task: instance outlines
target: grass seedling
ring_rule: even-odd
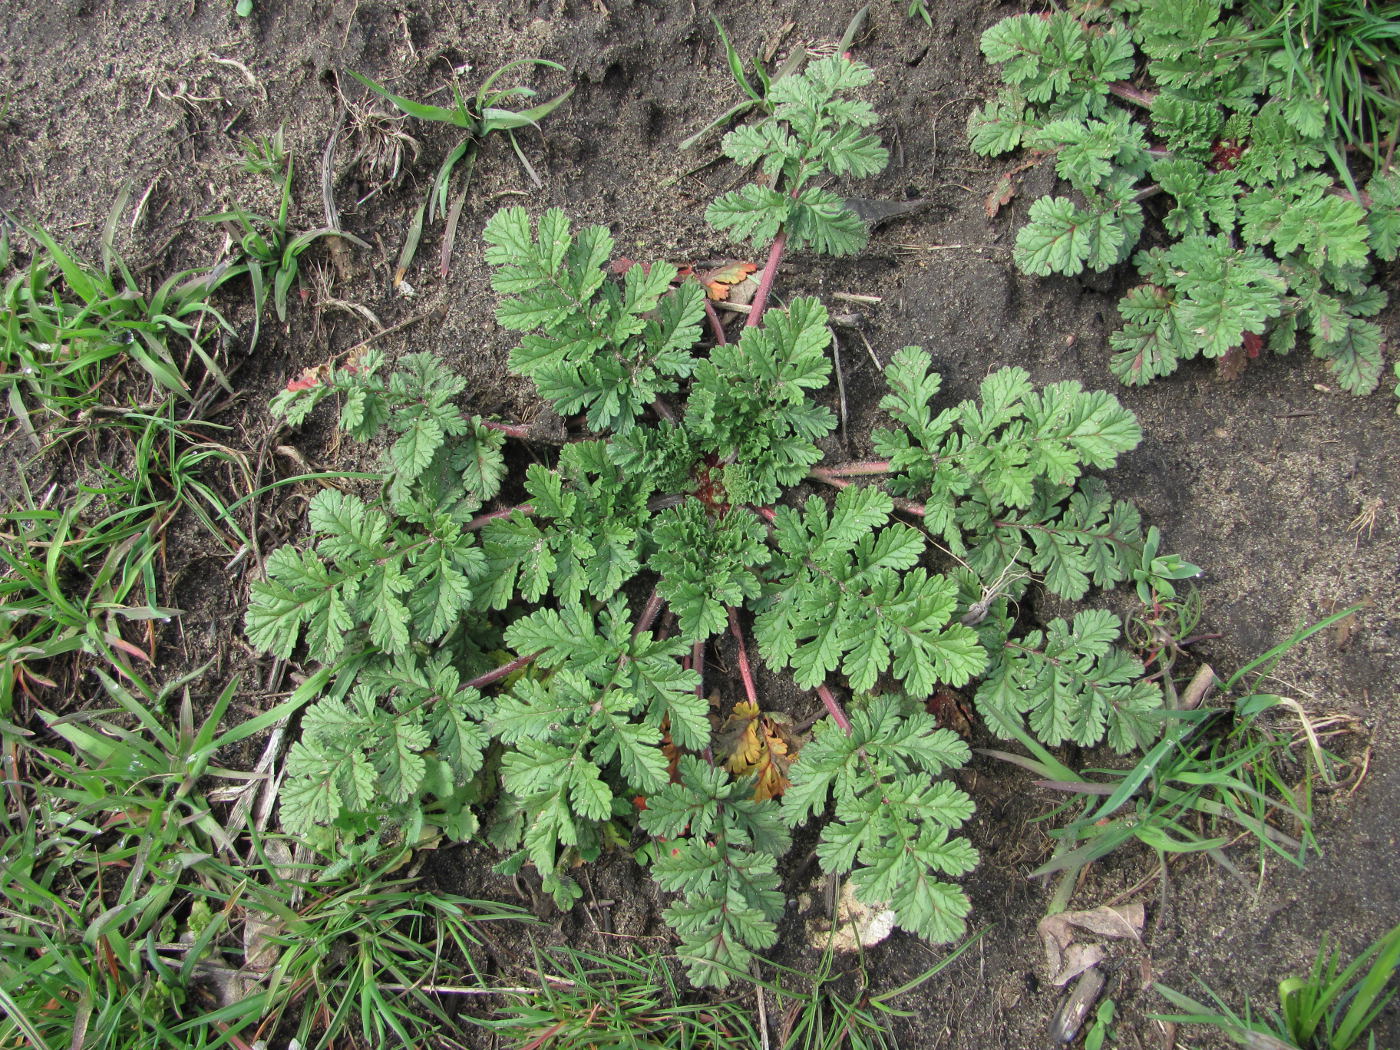
[[[97,671],[98,680],[115,707],[56,714],[41,710],[32,734],[4,723],[7,782],[0,869],[5,906],[0,914],[0,1046],[21,1035],[36,1048],[74,1044],[123,1050],[145,1047],[247,1045],[292,1023],[303,1046],[329,1047],[345,1036],[373,1045],[414,1045],[453,1026],[440,999],[461,990],[455,975],[466,972],[474,990],[481,979],[471,953],[481,942],[481,923],[529,917],[509,907],[423,891],[391,873],[403,853],[300,881],[269,860],[265,842],[249,828],[251,866],[233,856],[245,840],[224,827],[206,799],[208,777],[245,778],[213,764],[218,751],[270,727],[306,700],[294,698],[228,730],[219,730],[237,689],[236,681],[201,703],[195,691],[202,669],[157,688],[134,676],[123,682]],[[217,1007],[207,998],[211,986],[226,988]]]
[[[1390,985],[1400,965],[1400,926],[1394,927],[1373,942],[1345,966],[1341,951],[1323,943],[1307,976],[1286,978],[1278,986],[1279,1009],[1259,1017],[1246,1000],[1243,1016],[1232,1011],[1214,991],[1205,987],[1211,1006],[1159,983],[1156,990],[1182,1013],[1159,1016],[1162,1021],[1215,1026],[1242,1045],[1267,1050],[1349,1050],[1363,1037],[1396,992]],[[1377,1046],[1373,1032],[1365,1045],[1372,1050]]]
[[[748,1011],[735,1002],[687,1003],[668,963],[660,956],[600,955],[564,946],[535,952],[534,972],[538,977],[538,986],[505,990],[510,1005],[497,1011],[494,1017],[478,1019],[475,1023],[516,1046],[552,1050],[586,1046],[607,1047],[646,1047],[661,1050],[726,1050],[731,1047],[758,1047],[761,1043]]]
[[[915,990],[949,967],[986,932],[985,928],[969,936],[929,968],[895,988],[877,992],[872,988],[863,952],[857,955],[851,972],[838,969],[834,938],[827,941],[814,971],[807,972],[771,963],[764,964],[778,971],[776,980],[763,980],[750,974],[735,974],[735,978],[748,978],[760,996],[768,996],[766,1012],[777,1029],[777,1037],[772,1044],[785,1050],[895,1050],[898,1044],[892,1031],[897,1020],[916,1016],[894,1004],[904,995]]]
[[[292,230],[289,219],[294,171],[294,156],[284,152],[285,169],[280,179],[280,193],[277,213],[270,217],[257,215],[242,208],[203,216],[204,221],[228,223],[230,235],[238,245],[240,260],[222,272],[221,282],[246,274],[251,282],[254,304],[254,325],[249,341],[249,351],[256,347],[270,290],[273,307],[279,321],[286,322],[288,297],[299,276],[301,255],[317,241],[330,237],[342,237],[361,247],[369,247],[363,240],[343,230],[331,227],[321,227],[298,233]],[[258,163],[270,160],[270,155],[264,154]],[[275,146],[268,145],[268,151],[275,151]]]
[[[1288,86],[1299,96],[1314,96],[1321,101],[1332,137],[1355,146],[1378,162],[1393,148],[1400,128],[1400,23],[1393,5],[1373,5],[1367,0],[1248,0],[1243,9],[1254,28],[1243,36],[1245,48],[1271,55],[1285,73]]]
[[[421,103],[398,95],[361,73],[350,71],[357,80],[410,116],[463,129],[467,135],[449,152],[437,170],[427,198],[416,213],[400,256],[394,283],[399,286],[416,253],[425,218],[432,223],[439,214],[445,217],[444,237],[440,255],[439,276],[447,276],[458,223],[467,195],[477,155],[490,134],[504,132],[525,172],[537,187],[542,184],[535,170],[526,157],[514,133],[527,127],[535,127],[572,95],[573,87],[550,100],[517,111],[504,107],[513,100],[534,98],[535,90],[525,86],[497,87],[501,78],[514,69],[539,67],[563,71],[563,66],[545,59],[529,58],[508,62],[487,76],[469,103],[455,80],[452,86],[454,105],[447,107]],[[460,187],[452,197],[452,186],[459,164],[463,170]]]
[[[509,921],[532,922],[530,914],[509,906],[425,889],[393,874],[404,858],[401,849],[302,880],[264,857],[263,883],[248,890],[248,909],[261,913],[267,924],[266,942],[276,955],[260,991],[200,1021],[218,1020],[252,1010],[261,1014],[258,1037],[290,1031],[299,1045],[316,1050],[359,1039],[367,1046],[420,1046],[461,1032],[461,1022],[443,1004],[454,996],[482,994],[484,980],[473,954],[488,937],[487,924]],[[198,1030],[188,1022],[180,1031]],[[287,902],[301,900],[294,909]]]
[[[37,503],[26,487],[23,502],[0,512],[0,686],[0,718],[12,710],[16,688],[35,698],[35,687],[58,688],[49,665],[58,658],[81,651],[98,657],[125,674],[131,657],[149,664],[154,620],[171,618],[177,612],[158,605],[158,559],[167,525],[185,508],[231,553],[249,543],[209,473],[211,467],[226,466],[246,484],[250,470],[241,454],[217,442],[194,440],[191,421],[177,419],[174,398],[149,410],[89,415],[103,406],[90,406],[56,434],[56,441],[75,433],[90,437],[95,429],[110,440],[102,449],[112,460],[99,463],[105,477],[78,488],[65,502],[53,487]],[[121,623],[146,622],[146,646],[134,644],[123,632]],[[120,454],[114,455],[112,441],[119,442]]]
[[[1105,1044],[1117,1041],[1112,1027],[1116,1011],[1116,1003],[1110,998],[1102,1001],[1097,1008],[1093,1021],[1085,1033],[1084,1050],[1101,1050]]]
[[[0,515],[0,683],[0,717],[9,717],[17,689],[34,698],[36,687],[58,688],[46,664],[79,650],[99,657],[125,671],[130,657],[149,663],[150,654],[124,637],[119,624],[172,616],[176,611],[155,606],[154,534],[147,515],[154,507],[138,506],[89,521],[84,515],[97,500],[90,492],[60,509],[51,506],[52,488],[42,501]]]
[[[136,678],[124,684],[97,670],[96,675],[115,708],[56,714],[40,711],[35,733],[4,725],[7,778],[1,884],[6,905],[0,916],[0,990],[7,998],[8,1021],[0,1023],[0,1043],[8,1044],[18,1031],[34,1046],[80,1045],[119,1048],[208,1045],[218,1031],[207,1027],[191,1040],[175,1036],[172,1028],[193,1011],[189,997],[195,977],[214,962],[213,938],[223,923],[178,939],[188,913],[221,909],[225,919],[243,876],[214,859],[233,845],[197,789],[206,775],[230,775],[211,763],[218,748],[266,725],[266,720],[220,734],[217,728],[237,690],[234,682],[208,701],[206,717],[197,722],[191,685],[203,669],[158,689]]]
[[[124,190],[111,212],[101,239],[103,266],[91,267],[62,246],[47,230],[37,227],[23,231],[36,247],[26,267],[6,282],[0,307],[0,383],[7,387],[8,407],[37,447],[46,418],[70,416],[99,402],[113,384],[115,369],[130,360],[161,390],[186,399],[195,397],[187,381],[192,357],[198,359],[205,372],[228,391],[228,380],[204,345],[204,319],[232,334],[233,328],[209,302],[210,295],[231,275],[214,271],[185,271],[169,277],[147,298],[113,246],[116,221],[127,199]],[[182,362],[176,357],[175,345],[184,344],[190,352]]]
[[[287,164],[284,128],[280,127],[274,135],[255,138],[247,135],[240,139],[239,146],[244,155],[242,166],[244,171],[254,175],[265,175],[275,179],[283,171]]]
[[[1049,834],[1058,841],[1054,854],[1032,876],[1062,873],[1049,909],[1055,913],[1068,905],[1082,867],[1136,840],[1157,852],[1163,871],[1168,854],[1204,852],[1234,875],[1243,878],[1224,850],[1240,834],[1253,838],[1259,846],[1300,867],[1317,846],[1311,830],[1310,782],[1313,771],[1328,779],[1333,759],[1310,734],[1304,720],[1303,780],[1295,787],[1282,771],[1297,760],[1297,743],[1268,725],[1266,712],[1296,704],[1258,689],[1262,676],[1290,649],[1354,611],[1348,608],[1302,630],[1238,670],[1223,685],[1227,693],[1250,681],[1231,709],[1164,710],[1158,714],[1167,727],[1162,736],[1131,769],[1074,771],[1064,764],[1020,725],[991,709],[983,710],[998,733],[1019,740],[1033,758],[993,750],[985,753],[1031,770],[1042,777],[1041,785],[1074,797],[1051,814],[1072,813],[1070,821]],[[1277,826],[1286,821],[1293,834]]]

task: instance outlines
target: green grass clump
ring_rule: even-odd
[[[26,265],[19,266],[11,242],[0,253],[0,271],[13,267],[0,300],[0,388],[4,388],[9,409],[37,446],[49,420],[66,419],[101,402],[111,403],[128,364],[146,377],[159,394],[193,398],[187,378],[195,361],[226,390],[232,389],[205,343],[214,330],[235,331],[209,299],[230,274],[194,270],[173,274],[147,295],[113,245],[116,223],[127,197],[123,192],[111,212],[101,240],[102,266],[87,264],[41,227],[17,227],[34,246]]]
[[[1323,943],[1307,976],[1287,978],[1278,984],[1278,1011],[1268,1010],[1260,1016],[1247,1001],[1242,1017],[1208,987],[1204,987],[1213,1005],[1208,1005],[1159,983],[1155,987],[1180,1013],[1160,1016],[1160,1020],[1216,1027],[1244,1046],[1275,1050],[1350,1050],[1365,1036],[1367,1050],[1377,1050],[1376,1035],[1369,1030],[1396,992],[1391,983],[1400,967],[1400,924],[1380,936],[1346,964],[1340,948]]]

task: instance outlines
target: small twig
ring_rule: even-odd
[[[894,245],[895,250],[909,254],[920,252],[930,252],[950,250],[985,251],[1009,251],[1010,249],[1000,245],[963,243],[931,244],[901,243]]]
[[[384,329],[369,336],[337,355],[340,359],[349,359],[357,352],[376,340],[403,330],[425,319],[440,314],[445,314],[447,308],[439,306],[421,312],[403,321]]]
[[[844,380],[840,346],[840,342],[833,331],[831,335],[832,352],[838,393],[839,414],[841,435],[843,444],[848,444],[848,411],[846,391]]]
[[[754,985],[757,999],[758,1011],[758,1018],[761,1041],[761,1050],[770,1050],[770,1042],[768,1026],[765,991],[763,985],[755,980]]]
[[[870,342],[863,332],[858,332],[868,354],[878,370],[883,373],[884,367],[877,356]]]
[[[1210,664],[1203,664],[1198,670],[1180,697],[1178,706],[1180,710],[1193,710],[1198,709],[1217,683],[1217,677]]]

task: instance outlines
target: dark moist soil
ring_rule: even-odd
[[[292,223],[302,229],[323,225],[319,168],[328,137],[342,120],[335,84],[361,109],[367,96],[343,71],[360,70],[411,97],[442,103],[453,68],[468,87],[509,59],[538,55],[566,68],[533,76],[544,98],[574,86],[572,100],[519,143],[545,183],[533,188],[503,139],[483,150],[447,279],[437,277],[440,224],[426,230],[408,299],[390,288],[402,236],[454,132],[416,122],[401,127],[422,142],[397,179],[360,203],[384,178],[354,155],[372,141],[342,132],[332,176],[343,225],[374,248],[311,253],[286,327],[270,321],[254,354],[232,339],[224,349],[239,394],[215,419],[233,428],[225,440],[263,460],[262,481],[303,469],[269,448],[268,397],[292,376],[365,338],[371,330],[334,300],[367,306],[384,325],[413,322],[381,343],[393,354],[429,349],[468,375],[472,409],[528,421],[542,409],[528,384],[504,370],[512,337],[496,328],[479,233],[500,205],[563,206],[578,224],[606,223],[623,255],[684,261],[733,253],[702,221],[705,204],[743,178],[710,144],[682,153],[677,144],[738,99],[711,17],[718,15],[744,55],[834,44],[854,12],[842,5],[547,0],[541,3],[257,0],[252,18],[235,18],[232,0],[14,0],[0,20],[0,206],[45,226],[95,259],[100,228],[121,183],[146,202],[133,229],[125,215],[118,247],[151,278],[217,258],[224,234],[195,217],[239,204],[268,215],[277,205],[269,180],[241,171],[239,139],[284,130],[298,164]],[[780,276],[779,294],[816,293],[854,322],[838,331],[850,418],[834,455],[868,455],[881,387],[875,363],[910,343],[932,352],[950,400],[970,394],[989,370],[1019,364],[1039,383],[1067,379],[1112,390],[1140,417],[1146,437],[1109,479],[1187,559],[1201,566],[1207,640],[1193,651],[1225,673],[1335,609],[1369,603],[1347,628],[1325,631],[1286,655],[1270,688],[1298,700],[1314,718],[1345,712],[1369,735],[1338,744],[1370,760],[1359,790],[1318,794],[1316,823],[1324,854],[1300,872],[1272,858],[1249,890],[1204,858],[1173,863],[1169,884],[1131,889],[1152,871],[1153,857],[1128,849],[1094,869],[1073,900],[1089,908],[1125,893],[1148,906],[1142,946],[1111,945],[1108,992],[1119,1005],[1118,1046],[1165,1047],[1152,979],[1192,992],[1198,976],[1238,1008],[1247,994],[1270,1003],[1277,979],[1305,971],[1323,938],[1353,953],[1400,918],[1400,729],[1395,714],[1400,625],[1394,597],[1400,578],[1400,423],[1386,391],[1361,400],[1342,393],[1306,354],[1257,362],[1233,384],[1198,362],[1145,389],[1121,389],[1108,372],[1106,341],[1129,270],[1079,279],[1022,277],[1008,251],[1029,202],[1052,185],[1044,168],[1019,175],[1019,196],[990,220],[983,201],[1008,165],[972,156],[963,131],[968,112],[992,89],[977,48],[980,32],[1019,7],[973,0],[933,4],[933,28],[907,18],[903,2],[874,2],[855,54],[878,72],[871,92],[893,160],[886,173],[850,191],[871,198],[932,200],[929,209],[879,230],[864,254],[838,262],[791,256]],[[965,882],[983,938],[947,971],[901,1001],[900,1041],[913,1048],[1039,1048],[1061,993],[1049,985],[1036,929],[1050,890],[1025,878],[1050,852],[1041,816],[1054,800],[1011,768],[980,757],[961,776],[980,804],[969,832],[983,863]],[[161,637],[161,661],[179,667],[217,656],[220,674],[249,670],[236,715],[265,709],[268,662],[251,655],[239,632],[249,579],[190,527],[173,533],[168,567],[184,617]],[[668,944],[651,884],[620,858],[591,872],[587,907],[547,918],[554,938],[586,948],[655,951]],[[891,988],[933,964],[943,952],[899,933],[867,955],[874,988]],[[517,893],[479,857],[448,849],[428,861],[436,884],[472,895]],[[264,551],[297,533],[304,493],[264,502],[259,535]],[[291,441],[315,468],[348,462],[312,427]],[[813,700],[763,678],[766,704],[807,718]],[[794,911],[776,955],[790,965],[813,966]],[[817,885],[819,873],[795,851],[785,887],[793,898]],[[1377,1028],[1377,1046],[1400,1046],[1400,1012],[1392,1005]],[[1190,1031],[1182,1045],[1224,1046],[1219,1036]],[[6,479],[25,448],[7,434]],[[837,293],[878,296],[878,303],[851,305]],[[248,332],[249,302],[228,304]],[[1395,308],[1380,318],[1394,344]],[[1252,855],[1244,844],[1234,854],[1248,873]]]

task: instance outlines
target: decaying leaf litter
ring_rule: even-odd
[[[333,99],[317,78],[318,66],[359,69],[424,93],[440,82],[431,63],[464,59],[482,70],[527,53],[559,61],[576,74],[577,92],[534,145],[549,197],[590,221],[616,222],[639,247],[633,257],[688,259],[700,244],[712,258],[727,254],[698,220],[698,210],[734,177],[711,168],[702,187],[664,183],[677,172],[675,142],[735,99],[709,24],[686,9],[562,10],[543,20],[513,22],[510,12],[480,12],[470,24],[447,6],[399,19],[386,12],[334,9],[309,41],[310,6],[259,4],[252,23],[238,23],[219,5],[202,6],[174,32],[175,10],[20,12],[6,31],[16,83],[33,85],[6,116],[30,133],[4,139],[6,206],[24,205],[81,243],[85,227],[105,215],[112,171],[135,169],[143,186],[165,165],[164,145],[200,167],[215,193],[163,176],[164,207],[148,210],[139,227],[146,244],[160,244],[192,216],[237,204],[234,131],[270,135],[289,111],[287,134],[308,173],[333,124]],[[1143,420],[1147,438],[1119,478],[1177,549],[1205,568],[1206,624],[1222,638],[1201,650],[1218,668],[1237,666],[1327,610],[1370,597],[1378,604],[1340,651],[1318,644],[1279,669],[1290,690],[1315,712],[1354,706],[1375,728],[1372,772],[1355,801],[1336,803],[1327,855],[1303,875],[1271,870],[1257,903],[1206,864],[1186,867],[1148,937],[1158,974],[1200,970],[1216,987],[1267,990],[1274,972],[1238,973],[1228,951],[1306,960],[1319,930],[1354,923],[1359,944],[1388,914],[1373,888],[1386,885],[1386,798],[1395,799],[1394,728],[1383,716],[1395,627],[1383,598],[1395,575],[1394,419],[1379,397],[1357,403],[1313,388],[1326,380],[1300,360],[1284,360],[1223,388],[1203,371],[1140,394],[1117,391]],[[876,188],[886,198],[930,197],[945,206],[890,226],[865,257],[818,267],[795,263],[786,280],[881,299],[861,306],[862,334],[882,360],[912,341],[929,346],[955,397],[969,391],[994,365],[1021,364],[1040,382],[1072,377],[1091,387],[1107,386],[1103,349],[1117,292],[1099,281],[1019,278],[1008,266],[1009,220],[985,218],[980,205],[1002,171],[968,156],[958,129],[985,82],[974,42],[993,14],[952,7],[935,12],[931,31],[891,5],[874,11],[858,53],[880,72],[875,101],[904,159]],[[1044,858],[1024,821],[1044,807],[1024,782],[992,764],[977,770],[984,865],[971,890],[977,911],[999,923],[976,947],[979,965],[922,994],[947,997],[925,1012],[949,1018],[949,1034],[923,1032],[910,1045],[1032,1045],[1054,1004],[1034,958],[1041,893],[1020,876]],[[404,328],[402,348],[455,352],[503,417],[529,420],[536,406],[524,386],[502,380],[506,340],[491,327],[482,269],[464,224],[450,281],[405,303],[390,293],[391,264],[420,193],[411,186],[379,194],[354,215],[348,183],[339,196],[345,227],[382,248],[353,255],[334,297],[363,304],[389,325],[426,310],[446,310],[434,332]],[[327,354],[302,343],[295,317],[308,303],[236,372],[252,437],[267,433],[266,396]],[[754,52],[790,19],[789,41],[835,41],[850,16],[789,12],[720,12],[733,39]],[[123,58],[108,81],[99,70],[50,69],[41,42],[65,31],[59,16],[77,18],[100,53],[148,55],[149,70]],[[864,455],[879,396],[868,357],[843,354],[852,452]],[[512,156],[485,154],[476,175],[482,197],[527,189]],[[177,604],[241,610],[242,595],[201,594],[189,576]],[[327,340],[343,348],[370,335],[352,316],[327,316]],[[271,96],[267,109],[238,70],[200,61],[204,50],[236,55]],[[896,943],[871,951],[872,974],[899,973],[912,947]],[[1118,872],[1112,864],[1080,892],[1075,905],[1110,899]],[[314,180],[294,194],[302,230],[319,226]],[[131,138],[113,137],[104,118],[113,85]],[[144,88],[157,82],[174,99],[183,70],[188,98],[204,102],[144,101]],[[85,101],[62,126],[52,120],[60,88]],[[1376,528],[1364,540],[1347,525],[1377,498]],[[216,632],[191,632],[191,655],[224,647]],[[1138,980],[1117,972],[1109,991],[1126,1003]],[[89,158],[87,165],[60,166],[40,145]],[[628,156],[628,183],[620,187],[611,158]],[[542,84],[551,98],[574,81],[563,77]],[[172,250],[206,258],[204,254],[181,236]],[[760,675],[766,709],[780,704]],[[461,221],[484,223],[486,206]],[[1122,871],[1125,889],[1141,872]]]

